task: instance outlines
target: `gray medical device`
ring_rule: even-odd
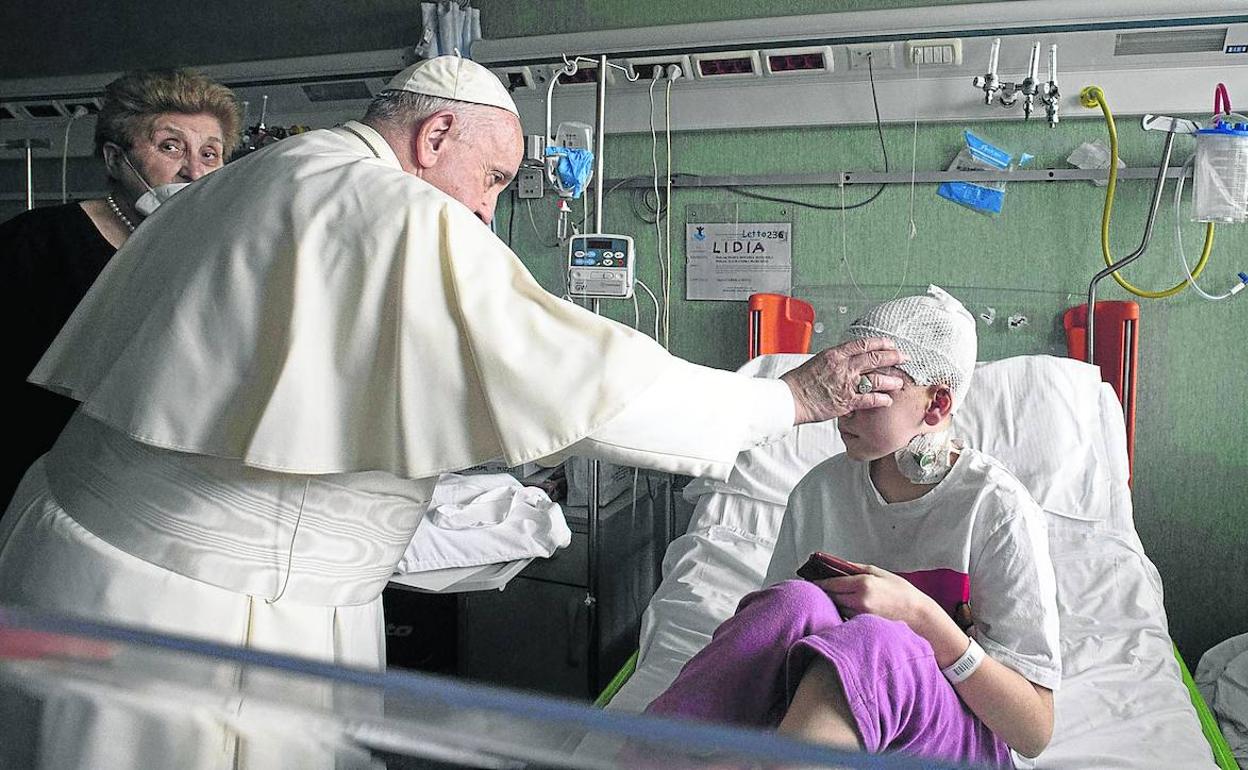
[[[594,233],[574,236],[570,239],[567,264],[568,290],[573,297],[627,299],[632,297],[634,289],[634,245],[631,237],[622,235]]]

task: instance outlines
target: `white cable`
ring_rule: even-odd
[[[1185,255],[1182,238],[1181,197],[1188,168],[1193,166],[1195,155],[1192,155],[1182,166],[1175,190],[1175,231],[1176,247],[1187,278],[1192,288],[1203,298],[1210,301],[1219,301],[1227,299],[1239,293],[1245,285],[1242,281],[1238,283],[1225,293],[1220,295],[1210,295],[1197,284]]]
[[[648,90],[650,107],[649,118],[649,125],[652,142],[652,177],[656,211],[655,225],[657,249],[656,257],[659,271],[660,292],[666,298],[664,287],[669,284],[666,278],[666,270],[663,258],[663,238],[661,222],[662,203],[659,191],[659,174],[657,154],[657,132],[655,124],[655,104],[653,90],[659,79],[655,78],[651,82]],[[662,308],[656,306],[656,325],[662,325]],[[656,331],[655,339],[662,345],[662,337]]]
[[[910,187],[909,214],[909,226],[907,234],[905,263],[901,280],[892,299],[897,299],[905,286],[911,261],[912,249],[913,242],[917,235],[917,228],[914,218],[914,211],[916,192],[917,160],[917,115],[919,72],[919,63],[915,61],[915,80],[913,86],[911,101],[913,106],[912,121],[912,171]]]
[[[856,281],[848,258],[847,239],[847,227],[845,193],[846,184],[843,180],[843,173],[842,180],[839,186],[840,190],[840,212],[842,235],[842,260],[844,264],[851,282],[860,296],[865,300],[871,301]]]
[[[655,312],[654,317],[654,338],[658,341],[660,333],[659,328],[659,321],[661,313],[658,300],[652,290],[640,279],[635,279],[635,285],[641,287],[650,297],[654,305]]]
[[[665,99],[665,114],[664,118],[666,143],[666,195],[665,199],[666,237],[666,282],[664,294],[663,330],[664,334],[663,347],[670,350],[670,309],[672,270],[671,209],[672,211],[671,198],[672,182],[671,175],[672,163],[671,140],[671,104],[670,97],[673,80],[667,80]]]
[[[532,200],[530,199],[525,201],[528,212],[528,217],[532,228],[536,236],[541,240],[541,234],[537,227],[533,213]]]
[[[62,162],[61,174],[62,192],[61,204],[68,203],[67,172],[68,145],[70,130],[75,120],[87,114],[86,109],[81,106],[77,106],[71,114],[65,128],[63,139]]]

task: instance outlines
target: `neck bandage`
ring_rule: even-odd
[[[952,437],[948,431],[917,435],[905,446],[894,453],[898,468],[907,479],[916,484],[936,484],[944,478],[952,467],[954,455],[963,448],[963,442]]]

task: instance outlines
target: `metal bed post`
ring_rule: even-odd
[[[1152,200],[1146,221],[1144,232],[1140,246],[1131,254],[1100,271],[1092,278],[1088,290],[1085,350],[1087,363],[1093,363],[1096,289],[1100,281],[1142,256],[1146,251],[1151,240],[1155,219],[1169,169],[1169,165],[1175,134],[1181,132],[1186,133],[1190,132],[1186,124],[1191,122],[1150,115],[1146,115],[1142,120],[1142,129],[1147,130],[1157,130],[1164,121],[1169,121],[1161,162],[1159,166]]]

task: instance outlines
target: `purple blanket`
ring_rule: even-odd
[[[845,621],[827,594],[813,583],[794,579],[750,594],[742,600],[735,615],[717,629],[710,643],[687,663],[671,686],[647,708],[647,712],[771,729],[778,725],[813,655],[827,660],[838,672],[865,748],[870,752],[898,751],[921,757],[1000,768],[1013,768],[1009,748],[973,715],[941,673],[928,643],[903,623],[865,614]]]

